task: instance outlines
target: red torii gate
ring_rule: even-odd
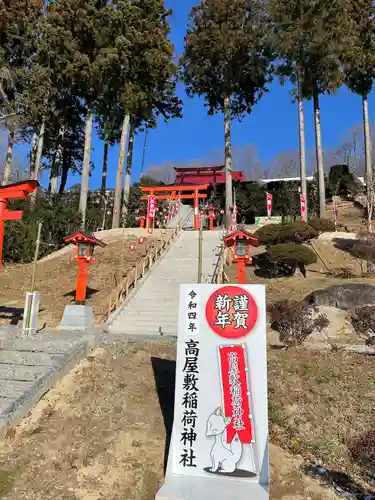
[[[29,180],[3,186],[0,186],[0,269],[2,265],[3,243],[4,239],[4,221],[9,220],[18,220],[22,218],[22,211],[11,211],[6,208],[8,201],[14,199],[26,199],[39,185],[38,181],[34,180]]]
[[[149,196],[155,196],[156,200],[194,199],[194,230],[199,230],[198,199],[207,199],[207,194],[198,192],[201,191],[205,191],[209,188],[209,184],[191,185],[155,186],[140,186],[140,190],[148,194],[143,196],[142,195],[141,200],[147,200]],[[150,220],[147,216],[146,221],[146,228],[150,229]],[[186,192],[193,192],[193,194],[186,194]],[[155,193],[161,193],[156,195]]]

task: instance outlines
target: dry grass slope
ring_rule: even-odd
[[[87,303],[94,307],[97,322],[103,316],[108,306],[108,298],[110,293],[124,276],[135,266],[136,262],[143,258],[150,247],[160,245],[162,234],[155,232],[153,236],[149,238],[142,245],[138,245],[134,251],[129,250],[129,244],[136,241],[136,237],[127,237],[124,242],[120,234],[107,240],[107,247],[95,250],[96,263],[89,265],[89,274],[87,296]],[[51,260],[44,261],[38,264],[35,285],[36,290],[41,292],[41,303],[39,325],[45,324],[49,327],[55,326],[60,322],[65,305],[70,303],[74,298],[77,275],[77,263],[71,260],[74,254],[74,249],[72,245],[70,253],[61,255]],[[26,291],[30,290],[32,271],[32,264],[6,266],[0,276],[0,322],[11,322],[16,323],[20,320],[23,310]]]

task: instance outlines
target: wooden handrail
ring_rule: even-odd
[[[141,260],[136,263],[135,268],[131,269],[128,273],[118,285],[110,294],[109,299],[109,304],[107,310],[101,319],[101,323],[104,323],[109,317],[112,312],[116,310],[124,299],[128,296],[131,289],[134,288],[138,280],[143,277],[156,261],[161,257],[165,250],[182,230],[182,224],[178,224],[172,231],[165,240],[162,236],[162,241],[160,247],[156,248],[151,248]]]
[[[223,247],[222,247],[219,259],[217,268],[216,281],[217,284],[224,284],[226,280],[226,275],[225,270],[226,266],[230,264],[232,260],[233,256],[234,255],[230,255],[233,253],[233,248]]]

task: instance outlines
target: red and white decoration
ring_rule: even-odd
[[[268,219],[270,222],[272,211],[273,200],[273,196],[272,194],[267,192],[266,194],[267,198],[267,211]]]
[[[149,219],[153,219],[155,216],[156,211],[157,207],[157,201],[155,196],[151,195],[149,197],[148,195],[147,212],[147,216]]]
[[[300,197],[301,216],[301,219],[305,221],[307,220],[306,207],[306,201],[305,196],[301,194]]]
[[[221,371],[221,380],[223,392],[223,403],[225,415],[231,418],[230,424],[226,428],[226,442],[231,443],[237,434],[240,441],[247,444],[252,443],[252,434],[251,412],[249,398],[247,397],[250,393],[247,378],[246,353],[246,347],[243,345],[235,345],[231,346],[219,346],[219,355]]]

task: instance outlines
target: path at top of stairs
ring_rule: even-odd
[[[121,305],[115,315],[113,320],[108,322],[109,332],[137,335],[177,335],[179,292],[180,284],[197,282],[198,268],[198,239],[199,233],[195,231],[183,231],[169,250],[150,272],[139,288],[134,292],[132,296]],[[205,231],[203,235],[203,250],[202,281],[210,284],[220,251],[222,235],[221,231]]]

